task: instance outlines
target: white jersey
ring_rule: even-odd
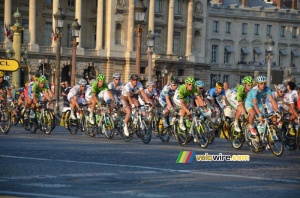
[[[285,94],[284,98],[284,102],[288,104],[294,104],[292,103],[296,104],[298,96],[297,92],[298,91],[294,90],[290,92]]]
[[[75,96],[80,97],[80,96],[85,94],[86,89],[83,91],[80,90],[80,85],[76,85],[72,88],[71,88],[67,96],[67,97],[69,101]]]
[[[129,92],[131,97],[136,94],[139,94],[142,89],[143,91],[143,87],[141,83],[139,82],[137,82],[137,86],[135,87],[134,88],[131,82],[127,82],[129,83],[126,83],[122,89],[122,94],[123,96],[127,96],[127,92]]]
[[[116,86],[114,82],[110,82],[108,85],[109,91],[112,91],[110,92],[114,95],[120,95],[121,92],[124,85],[122,82],[118,82],[120,83]]]

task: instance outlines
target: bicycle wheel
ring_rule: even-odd
[[[260,151],[259,146],[259,142],[257,142],[251,138],[250,137],[251,133],[249,128],[249,124],[247,124],[245,128],[245,140],[249,148],[252,152],[257,153]]]
[[[177,141],[181,146],[185,146],[186,145],[188,141],[189,135],[186,129],[185,131],[184,131],[180,129],[179,124],[177,121],[175,124],[175,130],[174,130],[176,137]]]
[[[150,143],[152,136],[152,131],[150,126],[150,122],[147,120],[142,120],[141,123],[142,121],[141,126],[142,126],[141,129],[141,139],[143,143],[148,144]]]
[[[29,129],[31,133],[36,133],[37,129],[39,128],[38,125],[36,118],[29,118]]]
[[[222,133],[224,137],[227,141],[230,141],[230,133],[229,126],[230,128],[230,123],[227,119],[227,118],[223,121],[222,121],[220,130],[221,130]]]
[[[7,111],[3,111],[1,112],[0,121],[0,129],[2,133],[7,134],[8,134],[9,130],[10,132],[11,124],[12,124],[11,121],[11,113]]]
[[[205,122],[205,128],[207,132],[207,137],[209,138],[208,141],[209,139],[209,144],[212,144],[214,142],[215,136],[215,132],[216,128],[215,130],[214,125],[211,120],[207,119]]]
[[[196,121],[198,122],[198,126],[194,126],[194,136],[196,139],[198,144],[203,148],[207,148],[209,144],[209,140],[208,140],[209,138],[207,137],[207,133],[206,133],[202,124],[200,121]]]
[[[76,114],[77,113],[75,113],[74,112],[76,119],[70,119],[70,117],[69,115],[67,120],[68,128],[68,129],[71,134],[74,135],[78,132],[79,128],[79,119],[77,119]]]
[[[288,133],[288,123],[286,123],[282,125],[281,133],[282,139],[283,142],[285,146],[288,150],[293,151],[297,149],[297,147],[296,138],[293,137],[289,135],[287,135]]]
[[[134,134],[136,133],[137,129],[135,129],[133,128],[131,119],[130,119],[127,125],[128,125],[129,136],[127,136],[124,134],[124,130],[122,130],[123,136],[124,141],[129,142],[132,140]],[[122,119],[123,120],[125,119],[125,115]]]
[[[156,129],[157,128],[158,135],[162,142],[165,143],[169,142],[170,138],[170,136],[168,132],[168,129],[164,128],[162,119],[163,118],[159,117],[156,124],[157,125]],[[156,119],[155,117],[154,119]]]
[[[230,136],[231,144],[235,149],[240,149],[243,145],[245,141],[245,138],[244,133],[242,127],[240,132],[236,132],[234,128],[235,128],[233,121],[230,125],[229,129],[230,133],[229,132]]]
[[[53,128],[53,122],[54,118],[52,116],[51,112],[47,111],[46,110],[42,119],[41,117],[41,126],[44,133],[48,135],[52,132]]]
[[[110,115],[108,114],[106,114],[105,117],[104,123],[102,125],[102,131],[104,134],[108,139],[112,139],[113,138],[115,133],[114,132],[114,121]]]
[[[274,125],[269,125],[269,130],[267,132],[267,136],[268,144],[271,150],[275,156],[281,156],[283,154],[284,150],[284,144],[282,140],[282,136],[280,132],[276,126]]]

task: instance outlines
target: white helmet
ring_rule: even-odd
[[[258,83],[267,82],[267,78],[266,77],[261,75],[262,76],[258,76],[256,79],[257,84]]]
[[[286,89],[286,87],[282,84],[277,84],[279,85],[275,86],[277,91],[278,90],[279,90],[284,92]]]
[[[90,81],[90,85],[92,85],[96,80],[95,79],[91,79]]]
[[[113,75],[113,79],[116,78],[120,78],[121,76],[121,74],[119,73],[114,73]]]
[[[84,79],[80,79],[78,83],[80,85],[86,85],[87,83],[88,82]]]
[[[150,86],[154,86],[154,83],[152,81],[148,81],[150,82],[147,82],[146,86],[149,87]]]

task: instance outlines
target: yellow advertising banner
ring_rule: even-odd
[[[18,61],[14,59],[0,59],[0,71],[14,71],[18,70],[20,66]]]

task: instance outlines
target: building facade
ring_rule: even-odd
[[[239,83],[241,78],[246,75],[253,75],[255,71],[266,74],[265,46],[264,44],[268,35],[272,34],[275,43],[272,62],[272,70],[282,70],[290,67],[294,75],[299,76],[299,21],[300,17],[298,8],[289,8],[284,5],[255,0],[248,1],[230,0],[143,0],[147,9],[141,46],[141,80],[145,83],[148,79],[147,33],[150,29],[155,35],[152,60],[153,78],[160,85],[166,84],[172,75],[177,75],[182,83],[188,75],[205,81],[207,87],[212,86],[216,80],[227,81],[232,85]],[[25,28],[22,34],[22,50],[27,50],[27,59],[22,64],[21,79],[24,84],[33,74],[47,74],[50,81],[54,82],[54,73],[56,54],[55,22],[53,17],[60,4],[66,16],[63,29],[60,66],[62,80],[69,80],[72,51],[72,23],[76,17],[81,27],[78,41],[76,61],[76,79],[89,77],[93,78],[99,73],[105,74],[109,80],[114,72],[122,73],[123,81],[127,81],[128,77],[135,72],[136,50],[136,36],[135,29],[137,25],[134,19],[134,5],[137,5],[138,0],[9,0],[0,0],[0,9],[4,11],[0,16],[0,25],[7,28],[15,23],[13,15],[17,9],[21,14],[20,24]],[[14,47],[9,37],[3,36],[6,31],[4,27],[0,33],[0,57],[6,57],[6,50]]]

